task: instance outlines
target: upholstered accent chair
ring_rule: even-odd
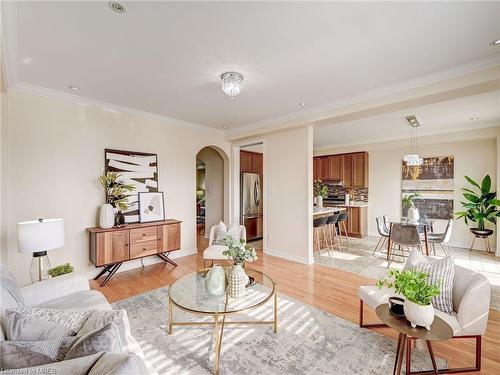
[[[452,292],[453,298],[453,313],[450,315],[435,309],[435,314],[449,324],[455,333],[452,339],[474,339],[476,344],[475,355],[475,363],[474,367],[464,368],[454,368],[445,370],[446,373],[473,372],[481,370],[481,341],[486,329],[488,319],[490,303],[490,286],[486,277],[477,272],[455,265],[455,270],[453,288]],[[358,294],[360,299],[359,312],[359,327],[380,327],[385,325],[380,323],[374,324],[366,324],[364,321],[364,304],[367,304],[371,309],[375,310],[377,306],[388,302],[388,298],[396,295],[394,291],[386,288],[380,289],[376,286],[373,285],[369,286],[360,286]]]
[[[203,255],[204,267],[207,268],[207,261],[211,261],[211,265],[213,265],[215,260],[228,260],[227,256],[223,255],[223,251],[227,250],[228,247],[225,245],[216,243],[218,227],[218,225],[213,225],[210,230],[209,237],[209,246],[204,250]],[[244,225],[239,225],[239,238],[246,240],[246,229]]]

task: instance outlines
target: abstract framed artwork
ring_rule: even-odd
[[[112,171],[120,174],[120,181],[134,186],[136,189],[128,194],[128,209],[124,213],[126,223],[135,223],[140,221],[139,208],[139,199],[138,194],[142,192],[158,192],[158,159],[156,154],[140,152],[119,150],[109,149],[105,149],[105,172]]]
[[[422,198],[413,202],[419,211],[421,217],[426,217],[430,219],[443,220],[448,220],[453,218],[454,206],[454,156],[444,156],[442,157],[433,157],[423,158],[423,164],[420,166],[408,166],[403,160],[402,165],[402,197],[408,194],[417,193]],[[402,216],[407,216],[407,208],[403,208]]]
[[[164,201],[163,192],[139,192],[139,215],[141,223],[159,221],[165,220]]]

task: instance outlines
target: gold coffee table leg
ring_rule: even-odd
[[[274,333],[277,333],[278,329],[278,298],[277,287],[275,284],[274,299],[274,323],[273,325],[274,329]]]
[[[224,329],[225,319],[225,315],[222,316],[222,320],[223,321],[219,322],[219,315],[215,314],[214,326],[215,344],[214,348],[215,350],[215,369],[214,371],[215,375],[219,375],[220,365],[220,357],[222,342],[222,338]],[[219,323],[221,323],[220,328],[219,327]]]
[[[172,333],[172,325],[173,311],[172,313],[173,306],[172,302],[169,296],[169,307],[168,305],[169,321],[168,334],[171,335]]]

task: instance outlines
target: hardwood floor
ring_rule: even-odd
[[[309,266],[266,255],[259,250],[259,260],[248,266],[265,272],[278,283],[279,292],[356,323],[358,322],[359,302],[357,291],[359,286],[374,284],[374,280],[352,273],[316,265]],[[176,259],[178,267],[174,268],[167,264],[157,264],[134,270],[118,273],[104,288],[99,288],[99,284],[92,280],[91,287],[102,291],[111,303],[126,298],[157,288],[171,284],[180,277],[203,267],[201,253],[206,246],[207,240],[201,237],[198,241],[198,248],[199,254]],[[481,374],[500,374],[500,312],[491,310],[486,334],[483,338],[482,369]],[[434,344],[434,351],[436,355],[449,361],[449,367],[455,367],[472,366],[474,359],[474,345],[473,340],[465,339]],[[378,328],[373,330],[396,339],[396,334],[390,328]],[[373,312],[366,308],[365,322],[377,321]],[[416,344],[423,347],[423,341]]]

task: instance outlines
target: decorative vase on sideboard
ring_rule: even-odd
[[[205,277],[205,284],[206,290],[209,295],[218,296],[224,294],[226,289],[226,275],[224,270],[220,265],[216,264],[208,271]]]
[[[115,214],[114,209],[111,204],[106,203],[102,205],[101,204],[100,211],[99,222],[99,226],[104,229],[114,228],[113,227],[115,223]]]
[[[238,298],[244,295],[246,286],[248,282],[248,277],[243,269],[241,264],[235,264],[232,268],[228,276],[228,292],[230,297],[234,298]]]

